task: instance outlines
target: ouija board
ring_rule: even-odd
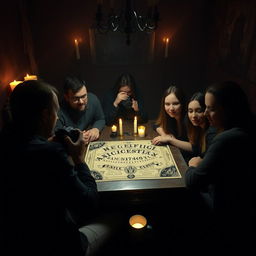
[[[181,176],[170,149],[168,146],[160,146],[152,145],[151,140],[133,140],[131,141],[101,141],[91,142],[88,146],[85,158],[85,160],[90,169],[93,176],[97,182],[103,181],[126,180],[153,179],[180,178]]]

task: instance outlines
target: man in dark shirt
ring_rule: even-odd
[[[64,99],[61,104],[55,129],[64,128],[68,129],[77,128],[83,131],[84,138],[88,142],[97,140],[99,138],[100,132],[105,126],[105,122],[104,113],[102,109],[101,104],[97,96],[92,93],[88,93],[86,87],[85,82],[75,77],[67,77],[64,84]]]

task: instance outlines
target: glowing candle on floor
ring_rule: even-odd
[[[129,223],[132,227],[136,229],[140,229],[146,226],[147,224],[147,220],[144,216],[136,214],[137,215],[133,215],[131,218],[130,216]]]
[[[139,137],[145,137],[145,126],[139,126],[138,129],[138,133]]]
[[[119,122],[119,133],[121,137],[123,134],[123,129],[122,120],[120,117]]]
[[[31,75],[27,74],[24,78],[25,81],[30,80],[37,80],[37,76],[35,75]]]
[[[76,59],[80,59],[80,54],[78,40],[76,39],[74,40],[75,44],[76,58]]]
[[[15,90],[14,89],[18,84],[24,82],[22,81],[17,81],[15,80],[9,83],[11,90]]]
[[[137,116],[135,116],[134,119],[134,134],[137,134]]]
[[[112,133],[113,132],[117,132],[117,126],[115,125],[114,124],[111,128]]]

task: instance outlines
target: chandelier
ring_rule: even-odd
[[[102,1],[98,1],[96,14],[95,16],[96,20],[96,24],[95,26],[96,30],[100,33],[106,33],[110,31],[114,32],[118,31],[124,33],[126,36],[126,44],[130,46],[131,38],[131,34],[135,32],[148,32],[148,33],[153,31],[157,28],[159,19],[159,14],[158,10],[157,1],[152,1],[152,4],[148,6],[147,14],[144,16],[138,14],[135,9],[135,0],[126,0],[125,5],[118,14],[115,11],[113,6],[110,7],[110,11],[107,18],[105,19],[102,11],[103,7]]]

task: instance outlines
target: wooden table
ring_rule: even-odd
[[[182,156],[179,149],[175,148],[177,147],[170,146],[171,151],[181,174],[182,178],[163,179],[139,180],[115,181],[98,182],[98,192],[132,191],[138,191],[158,190],[185,188],[184,177],[185,170],[187,169],[187,165]],[[114,138],[110,137],[111,131],[111,127],[106,126],[102,132],[99,140],[105,141],[112,140],[120,141],[121,144],[123,140],[141,140],[143,139],[150,140],[158,134],[152,129],[153,121],[149,121],[149,122],[142,125],[146,126],[146,136],[143,138],[136,136],[134,136],[133,131],[133,121],[123,121],[123,131],[124,135],[122,137],[118,136]]]

